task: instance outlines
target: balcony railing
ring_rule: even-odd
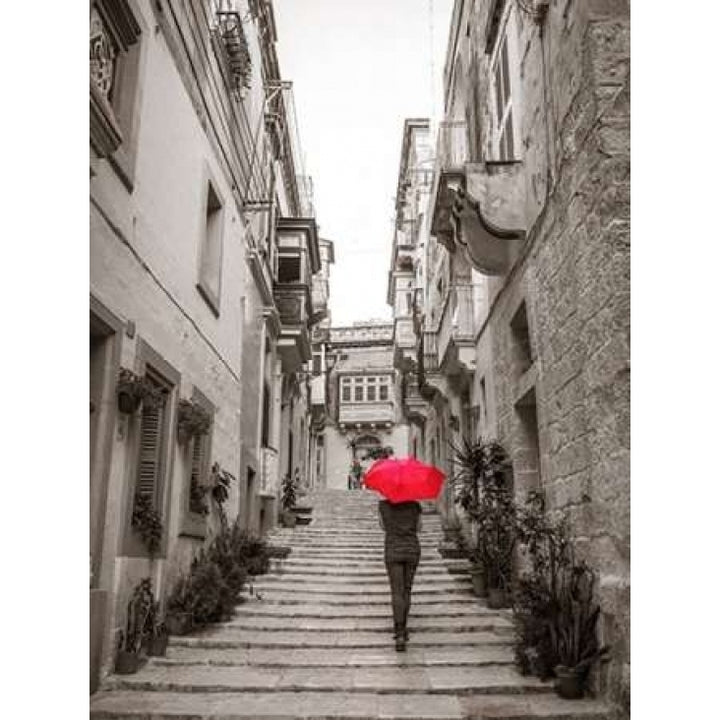
[[[448,350],[451,344],[460,345],[472,344],[474,339],[472,287],[471,283],[456,283],[452,287],[444,306],[437,335],[437,357],[439,366],[444,366]]]
[[[282,325],[288,325],[292,326],[303,325],[307,323],[309,319],[308,287],[303,284],[286,284],[276,283],[274,290],[274,295],[276,304]]]
[[[394,339],[395,345],[403,349],[410,348],[414,349],[416,344],[416,340],[413,327],[413,319],[409,317],[407,318],[399,318],[395,320],[395,335]]]
[[[341,403],[339,410],[339,415],[338,419],[340,423],[352,424],[359,423],[361,424],[394,422],[395,418],[394,407],[394,403],[390,401],[385,402],[365,403]]]
[[[436,158],[436,162],[440,170],[456,169],[463,168],[466,163],[470,161],[467,123],[463,120],[455,121],[442,121],[438,128]]]

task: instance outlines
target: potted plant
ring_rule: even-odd
[[[143,402],[152,407],[162,402],[162,392],[151,383],[146,377],[140,376],[126,368],[120,368],[116,390],[119,410],[125,414],[134,414]]]
[[[464,438],[460,447],[453,447],[455,453],[453,463],[457,469],[454,476],[455,501],[464,509],[468,516],[476,525],[476,541],[474,553],[475,566],[483,566],[487,586],[488,606],[492,608],[506,607],[512,571],[512,558],[516,535],[515,529],[516,517],[514,498],[506,475],[510,465],[505,449],[497,442],[480,440],[474,442]]]
[[[550,637],[559,662],[555,669],[556,680],[555,689],[559,696],[568,699],[577,699],[583,697],[588,674],[593,664],[604,657],[608,651],[607,646],[600,647],[597,639],[596,628],[600,608],[593,600],[595,577],[591,569],[584,563],[576,564],[572,562],[562,573],[557,600],[553,605],[549,626]]]
[[[281,518],[282,522],[285,527],[294,528],[297,522],[297,517],[292,508],[296,505],[296,491],[295,482],[289,473],[283,478],[281,490]]]
[[[487,570],[483,560],[482,554],[477,547],[469,552],[470,569],[469,571],[473,587],[473,591],[476,596],[483,598],[488,596],[487,579]]]
[[[508,603],[508,591],[510,587],[512,570],[512,558],[515,541],[515,512],[514,503],[508,490],[498,489],[484,492],[478,515],[478,530],[479,552],[487,572],[488,596],[488,606],[494,609],[506,607]]]
[[[119,645],[115,663],[115,672],[119,674],[131,674],[137,671],[140,665],[141,657],[141,652],[149,615],[152,611],[154,602],[150,579],[146,578],[137,585],[127,605],[125,630],[121,631]]]
[[[209,514],[210,509],[207,500],[207,495],[210,487],[202,485],[194,474],[191,478],[189,492],[189,507],[190,511],[196,514],[205,516]]]
[[[223,528],[227,527],[227,519],[224,508],[224,503],[228,500],[231,483],[237,479],[229,472],[223,469],[217,461],[212,466],[210,476],[210,493],[217,507]]]
[[[565,517],[552,520],[546,515],[544,495],[537,491],[531,491],[518,511],[516,530],[521,564],[526,569],[518,576],[513,606],[513,617],[516,629],[515,658],[521,672],[535,674],[543,680],[552,677],[559,662],[550,634],[550,621],[553,610],[557,603],[558,593],[563,572],[572,563],[568,522]]]
[[[169,638],[168,630],[160,612],[160,602],[154,602],[147,620],[147,628],[146,632],[147,638],[147,655],[153,657],[161,657],[165,656]]]
[[[139,533],[152,556],[159,548],[162,539],[163,527],[160,515],[155,508],[152,497],[146,494],[136,493],[134,501],[131,523],[133,529]]]
[[[181,399],[178,404],[177,433],[178,441],[182,444],[186,444],[190,438],[207,435],[212,425],[212,414],[200,404],[194,401],[185,399]]]

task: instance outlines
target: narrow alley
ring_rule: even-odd
[[[628,720],[630,709],[630,20],[627,0],[362,0],[91,0],[89,10],[89,557],[89,703],[94,720],[382,719],[545,718]],[[372,482],[379,459],[402,460],[389,474],[399,481],[420,464],[435,479],[433,491],[394,497]],[[422,559],[413,589],[407,652],[403,651],[407,584],[417,559],[419,506],[389,507],[422,499]],[[374,486],[399,524],[388,523],[394,598],[394,620]]]
[[[310,498],[313,509],[310,525],[273,531],[271,541],[293,548],[286,560],[276,560],[270,574],[260,577],[232,620],[205,631],[171,639],[166,658],[153,658],[134,676],[113,676],[90,703],[93,720],[200,720],[322,718],[329,720],[371,719],[458,720],[465,718],[555,718],[606,720],[607,709],[595,700],[567,701],[554,696],[551,684],[520,675],[513,665],[512,630],[509,610],[490,610],[472,594],[465,561],[443,560],[436,550],[442,534],[438,513],[423,514],[422,557],[414,587],[409,629],[411,633],[407,653],[397,654],[392,643],[388,585],[382,558],[382,533],[377,520],[377,496],[368,491],[317,491]]]

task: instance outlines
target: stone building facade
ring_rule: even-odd
[[[426,204],[404,203],[394,234],[391,284],[413,285],[413,323],[395,308],[396,366],[402,374],[404,416],[410,424],[410,438],[419,438],[419,455],[444,465],[448,444],[464,435],[498,438],[511,453],[515,493],[521,499],[529,489],[543,489],[549,511],[567,512],[579,552],[597,572],[601,641],[611,646],[610,662],[598,667],[593,686],[625,713],[629,707],[630,640],[629,403],[629,7],[627,2],[532,2],[504,0],[455,0],[445,69],[443,119],[431,135],[435,169]],[[400,169],[398,196],[420,198],[424,191],[409,173],[430,125],[408,120]],[[409,216],[420,232],[408,242],[404,228]],[[402,251],[413,259],[400,268],[397,259]],[[445,513],[454,512],[449,496],[445,498]]]
[[[390,446],[397,457],[408,453],[408,429],[400,409],[400,389],[393,363],[393,326],[383,321],[355,322],[351,327],[331,327],[321,344],[325,370],[326,410],[323,427],[316,435],[316,466],[320,466],[320,473],[315,476],[318,486],[334,489],[347,488],[349,471],[353,459],[357,459],[365,469],[369,464],[368,450],[374,448]]]
[[[111,666],[129,594],[140,578],[151,577],[156,595],[161,599],[219,523],[213,507],[205,516],[196,498],[216,462],[235,477],[225,511],[251,531],[262,532],[274,524],[282,466],[302,468],[309,440],[309,387],[305,379],[311,358],[310,333],[318,308],[313,308],[313,277],[320,269],[320,253],[309,186],[302,164],[290,84],[281,80],[275,48],[276,34],[271,2],[256,0],[194,0],[186,4],[167,0],[94,0],[90,5],[90,522],[91,690]],[[160,399],[158,408],[145,404],[130,414],[118,410],[117,385],[119,369],[127,368],[153,385]],[[182,441],[177,429],[181,400],[193,400],[213,418],[209,434],[194,440]],[[161,546],[152,556],[131,522],[139,500],[157,514],[162,526]]]

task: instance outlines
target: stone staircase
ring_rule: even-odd
[[[90,702],[93,720],[237,720],[245,719],[400,720],[521,719],[608,720],[608,710],[598,701],[564,701],[554,694],[551,684],[517,674],[512,661],[512,626],[509,611],[491,611],[473,596],[467,574],[457,572],[459,562],[442,560],[436,550],[441,534],[439,515],[423,514],[422,559],[415,579],[409,623],[410,637],[406,653],[394,651],[389,591],[383,562],[382,533],[377,520],[377,495],[359,491],[322,491],[309,499],[314,508],[310,525],[274,531],[271,541],[294,548],[287,559],[274,561],[271,573],[256,580],[252,593],[231,621],[186,637],[172,637],[166,658],[153,659],[136,675],[110,677]]]

